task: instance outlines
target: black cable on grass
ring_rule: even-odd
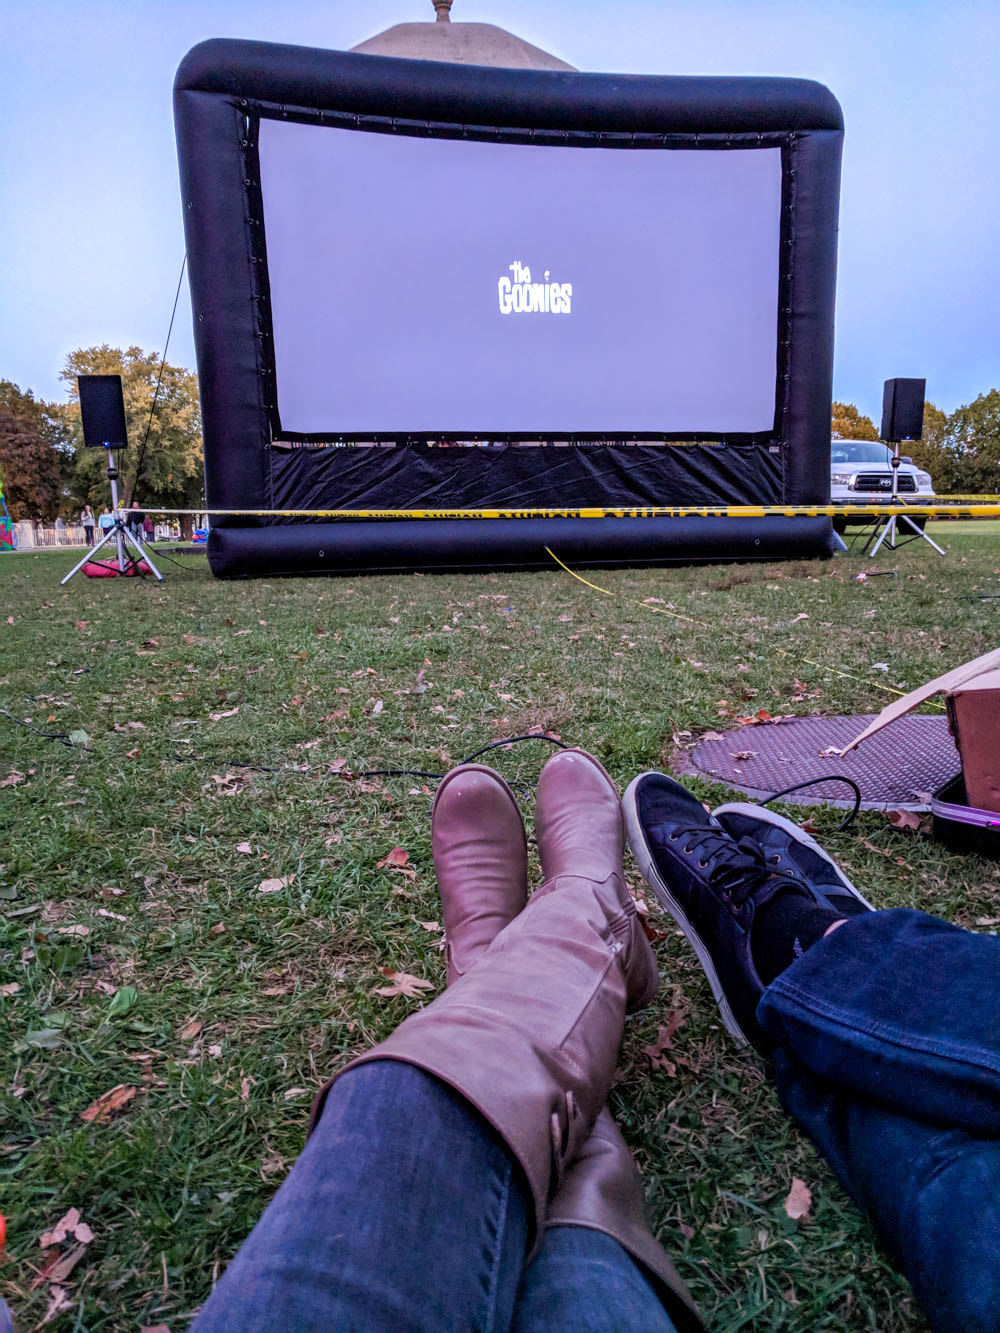
[[[765,806],[793,792],[828,782],[842,782],[852,789],[854,796],[854,805],[845,818],[830,831],[835,832],[842,831],[851,825],[859,813],[862,798],[860,789],[857,783],[852,779],[843,775],[832,774],[816,777],[787,787],[763,799],[756,803]]]
[[[179,763],[191,762],[214,765],[221,767],[268,773],[299,772],[304,771],[292,765],[272,766],[196,755],[175,753],[169,757]],[[364,778],[387,777],[412,777],[440,781],[445,775],[439,772],[401,768],[387,768],[335,774],[351,781]],[[477,750],[471,755],[460,761],[460,765],[469,763],[478,757],[492,750],[527,741],[545,741],[561,749],[569,748],[560,739],[540,733],[532,733],[493,741]],[[0,708],[0,714],[15,724],[43,738],[56,740],[68,748],[93,752],[94,747],[77,743],[70,739],[69,733],[54,733],[46,732],[16,717],[4,708]],[[530,793],[530,785],[520,782],[516,784]],[[27,695],[28,701],[37,702],[33,696]]]
[[[70,739],[69,733],[53,733],[44,731],[25,721],[17,718],[6,709],[0,707],[0,715],[6,717],[17,726],[26,729],[43,738],[55,740],[70,749],[82,749],[86,751],[92,751],[93,747],[78,744]]]

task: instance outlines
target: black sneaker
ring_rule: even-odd
[[[825,898],[806,881],[768,862],[759,844],[749,836],[735,841],[717,818],[709,814],[699,799],[672,778],[650,771],[635,778],[624,793],[623,802],[628,839],[635,859],[662,906],[672,915],[694,948],[718,1004],[725,1027],[740,1045],[752,1045],[765,1052],[769,1044],[756,1020],[756,1009],[765,986],[755,966],[749,938],[756,911],[781,892],[793,891],[826,908]]]
[[[820,900],[844,918],[875,910],[829,855],[812,836],[788,818],[755,804],[747,803],[728,803],[717,808],[712,814],[735,841],[750,838],[757,843],[769,864],[779,871],[787,872],[806,881]]]

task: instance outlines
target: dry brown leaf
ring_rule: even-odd
[[[268,894],[277,892],[286,887],[296,878],[294,873],[284,877],[267,878],[261,881],[258,887],[258,892]]]
[[[1000,925],[1000,917],[994,917],[984,916],[976,918],[976,925],[988,927],[998,925]]]
[[[89,1244],[94,1238],[94,1234],[91,1228],[81,1220],[81,1215],[78,1209],[70,1208],[51,1230],[43,1233],[38,1240],[40,1245],[44,1250],[59,1244],[71,1237],[84,1244]]]
[[[0,996],[5,997],[9,997],[17,994],[21,989],[20,983],[12,982],[0,985]]]
[[[118,1085],[99,1097],[81,1113],[81,1119],[89,1123],[105,1123],[129,1104],[139,1091],[137,1087],[122,1084]]]
[[[407,866],[409,859],[409,853],[400,846],[396,846],[381,860],[376,865],[376,869],[389,868],[401,868]]]
[[[169,1326],[163,1323],[152,1326],[140,1326],[139,1333],[170,1333]]]
[[[50,1289],[48,1306],[41,1322],[41,1327],[49,1324],[60,1314],[72,1308],[74,1303],[65,1287],[53,1285]]]
[[[199,1035],[203,1027],[203,1021],[196,1018],[190,1018],[179,1031],[177,1035],[179,1039],[185,1041],[192,1040]]]
[[[380,972],[393,983],[388,986],[373,988],[373,993],[386,997],[393,997],[401,995],[408,998],[421,998],[424,991],[433,990],[433,983],[404,972],[400,972],[384,967]]]
[[[672,1077],[676,1071],[674,1064],[664,1055],[664,1051],[672,1047],[674,1035],[685,1020],[685,1012],[680,1008],[671,1010],[667,1017],[667,1023],[659,1028],[655,1041],[642,1049],[649,1059],[652,1068],[662,1070]]]
[[[222,1045],[218,1043],[207,1046],[207,1054],[212,1058],[219,1058],[222,1054]]]
[[[442,925],[436,921],[421,921],[417,923],[426,931],[431,932],[438,932],[443,929]]]
[[[309,1089],[300,1087],[294,1087],[285,1091],[283,1097],[286,1101],[294,1099],[309,1092]]]
[[[89,1241],[81,1241],[57,1261],[48,1273],[48,1280],[54,1284],[60,1284],[65,1282],[79,1262],[85,1255]],[[90,1228],[85,1228],[89,1232]]]
[[[4,788],[20,784],[26,780],[25,774],[16,770],[12,770],[2,779],[0,779],[0,788]]]
[[[239,711],[239,707],[236,706],[231,709],[210,714],[209,719],[214,722],[230,717],[235,716]]]
[[[67,935],[80,937],[84,937],[90,935],[90,928],[84,925],[69,925],[54,928],[55,932],[61,935]]]
[[[257,1080],[251,1076],[242,1076],[240,1084],[240,1097],[243,1102],[247,1102],[249,1099],[251,1088],[256,1085]]]
[[[242,842],[236,845],[236,851],[242,854],[250,854],[253,852],[253,848],[249,842]]]
[[[931,833],[932,817],[929,813],[919,813],[914,811],[899,809],[886,810],[886,816],[891,825],[899,830],[917,833]]]
[[[784,1210],[789,1218],[796,1220],[804,1220],[808,1217],[812,1201],[812,1194],[810,1188],[799,1178],[793,1177],[791,1188],[784,1204]]]
[[[211,926],[208,933],[212,936],[219,936],[226,933],[226,926],[224,922],[219,922]]]

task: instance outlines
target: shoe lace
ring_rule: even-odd
[[[671,836],[673,840],[684,838],[682,850],[687,853],[700,852],[698,867],[708,870],[707,880],[712,888],[738,908],[764,883],[780,874],[766,861],[762,848],[748,836],[736,841],[723,832],[698,824],[675,829]]]

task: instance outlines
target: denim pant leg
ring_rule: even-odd
[[[338,1081],[330,1091],[320,1121],[294,1167],[191,1327],[199,1333],[221,1330],[243,1333],[342,1333],[509,1329],[528,1240],[529,1193],[518,1168],[495,1132],[465,1101],[438,1080],[404,1063],[385,1061],[362,1066]]]
[[[1000,1330],[1000,987],[1000,939],[973,934],[920,913],[898,910],[853,919],[809,950],[767,988],[757,1018],[778,1043],[774,1070],[781,1103],[804,1127],[859,1205],[866,1210],[911,1282],[935,1329],[973,1333]]]
[[[511,1333],[608,1333],[623,1333],[634,1330],[644,1333],[677,1333],[652,1282],[615,1239],[593,1229],[559,1226],[546,1230],[542,1247],[522,1278]]]

